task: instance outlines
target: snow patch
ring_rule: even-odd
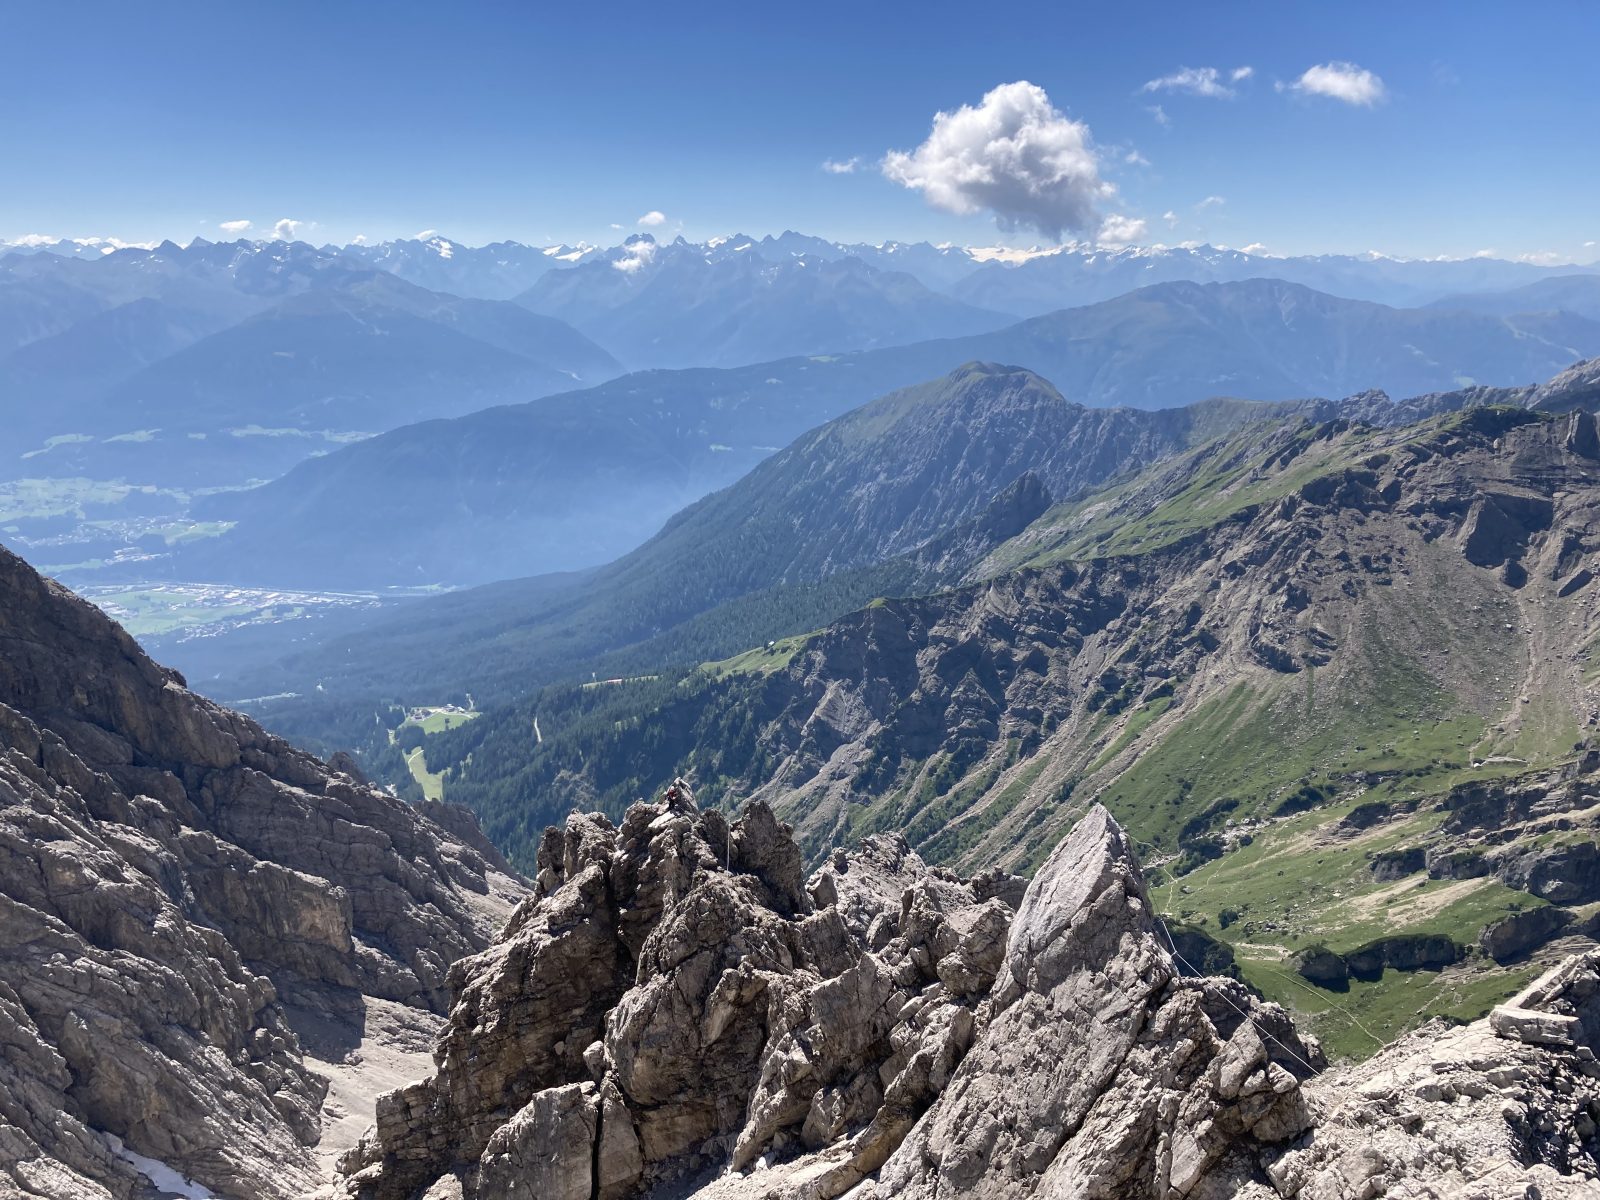
[[[994,261],[1015,265],[1037,258],[1053,256],[1076,249],[1074,242],[1054,247],[1042,247],[1016,248],[1000,246],[978,247],[966,247],[966,252],[973,260],[984,263]]]
[[[126,1148],[119,1137],[111,1134],[103,1134],[113,1152],[144,1175],[154,1187],[165,1195],[183,1200],[222,1200],[217,1195],[203,1185],[195,1183],[164,1163],[136,1153]]]

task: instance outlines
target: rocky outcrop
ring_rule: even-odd
[[[503,943],[453,968],[456,999],[432,1077],[383,1098],[377,1126],[345,1163],[344,1194],[359,1200],[688,1197],[704,1200],[797,1200],[984,1197],[1253,1200],[1594,1195],[1600,1175],[1595,1123],[1600,1117],[1600,953],[1572,960],[1480,1023],[1452,1030],[1432,1024],[1361,1065],[1327,1073],[1316,1043],[1297,1034],[1287,1015],[1232,979],[1185,977],[1150,903],[1129,839],[1103,808],[1093,807],[1041,868],[1012,911],[1015,881],[998,875],[968,882],[927,866],[895,836],[831,855],[797,901],[789,886],[792,837],[758,801],[732,826],[716,812],[694,812],[680,783],[658,804],[633,806],[619,826],[577,815],[543,839],[539,896],[521,907]]]
[[[828,1147],[835,1153],[828,1194],[838,1194],[878,1167],[938,1093],[969,1043],[979,1007],[999,969],[1016,888],[995,873],[972,884],[929,869],[896,838],[873,838],[857,855],[838,854],[804,886],[793,833],[758,802],[730,825],[717,811],[697,811],[680,782],[657,804],[631,807],[619,827],[596,815],[578,815],[546,834],[538,854],[540,895],[519,908],[500,944],[452,969],[457,996],[432,1077],[381,1099],[374,1131],[344,1163],[348,1195],[370,1199],[410,1198],[449,1180],[467,1196],[631,1196],[659,1183]]]
[[[223,1197],[295,1197],[316,1185],[326,1083],[305,1061],[299,1028],[356,1017],[369,997],[442,1010],[449,962],[488,944],[521,886],[465,840],[422,818],[393,797],[337,772],[185,689],[182,678],[155,665],[107,617],[0,551],[0,1194],[76,1199],[135,1196],[163,1167]]]
[[[832,1198],[876,1175],[881,1195],[917,1194],[929,1177],[973,1195],[1085,1173],[1133,1189],[1202,1178],[1247,1144],[1284,1141],[1306,1126],[1299,1085],[1319,1060],[1282,1014],[1230,979],[1182,979],[1153,916],[1129,842],[1102,808],[1089,814],[1021,898],[1018,880],[994,873],[969,882],[927,867],[896,837],[870,838],[858,852],[834,854],[796,896],[793,836],[757,801],[730,827],[717,812],[692,812],[681,783],[659,804],[632,807],[618,829],[591,815],[548,831],[539,855],[541,896],[520,909],[501,945],[454,968],[457,998],[432,1077],[382,1099],[376,1129],[345,1162],[347,1195],[365,1200],[406,1200],[448,1186],[467,1196],[633,1197],[663,1187],[721,1189],[786,1168],[780,1195]],[[1007,1104],[1019,1110],[1003,1127],[982,1114]]]
[[[1436,1021],[1405,1037],[1366,1062],[1327,1073],[1305,1088],[1315,1123],[1311,1134],[1263,1161],[1270,1184],[1237,1192],[1241,1200],[1350,1200],[1355,1197],[1429,1197],[1482,1200],[1537,1196],[1544,1200],[1579,1200],[1600,1194],[1600,1068],[1594,1053],[1600,1033],[1600,954],[1592,952],[1551,971],[1488,1019],[1452,1029]]]
[[[884,1167],[873,1194],[881,1197],[1101,1196],[1134,1198],[1192,1194],[1207,1178],[1236,1176],[1255,1147],[1290,1140],[1310,1125],[1299,1085],[1319,1064],[1320,1052],[1300,1040],[1283,1010],[1259,1003],[1241,984],[1220,978],[1182,979],[1159,931],[1131,845],[1106,811],[1098,807],[1082,820],[1039,872],[1015,920],[986,1026],[935,1107]]]
[[[1569,911],[1553,906],[1542,906],[1508,916],[1485,926],[1480,935],[1480,944],[1484,952],[1500,963],[1512,962],[1547,943],[1575,920]]]

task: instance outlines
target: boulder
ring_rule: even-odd
[[[1525,891],[1556,904],[1586,904],[1600,899],[1600,846],[1592,841],[1580,841],[1523,850],[1514,849],[1498,858],[1497,875],[1507,886]]]
[[[1381,851],[1371,855],[1368,866],[1373,879],[1378,882],[1393,882],[1426,869],[1426,853],[1423,847],[1408,847]]]
[[[1343,986],[1350,977],[1350,967],[1344,957],[1319,944],[1297,952],[1291,962],[1298,974],[1316,984],[1327,987]]]
[[[1486,954],[1502,964],[1515,961],[1548,942],[1574,921],[1573,913],[1555,906],[1541,906],[1501,918],[1485,926],[1479,935],[1479,943]]]

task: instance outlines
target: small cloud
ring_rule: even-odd
[[[1111,214],[1106,217],[1102,223],[1097,235],[1097,242],[1108,245],[1126,245],[1140,240],[1145,237],[1147,230],[1147,223],[1144,219],[1133,218],[1118,214]]]
[[[297,231],[305,222],[286,218],[276,222],[274,226],[274,237],[280,240],[291,241],[295,238]]]
[[[615,231],[621,231],[624,227],[619,223],[610,223],[609,228]]]
[[[17,246],[28,248],[38,248],[58,244],[62,239],[48,235],[36,234],[25,234],[11,244]]]
[[[1172,74],[1148,81],[1139,90],[1142,94],[1160,91],[1181,92],[1204,97],[1222,99],[1231,98],[1237,94],[1235,90],[1223,82],[1221,70],[1214,67],[1191,68],[1183,67]],[[1238,82],[1248,78],[1254,72],[1252,67],[1240,67],[1228,74],[1231,81]]]
[[[1226,204],[1226,198],[1219,195],[1208,195],[1194,207],[1198,210],[1203,210],[1222,206]]]
[[[158,243],[153,241],[141,242],[131,242],[113,237],[89,237],[71,239],[74,244],[82,247],[99,249],[104,255],[116,250],[132,248],[149,250],[155,249]],[[52,239],[51,244],[58,240]]]
[[[637,225],[641,227],[658,227],[666,223],[667,218],[665,214],[658,210],[651,210],[637,220]]]
[[[431,228],[413,234],[414,240],[425,241],[439,236],[439,231]]]
[[[880,163],[885,178],[921,193],[933,207],[962,215],[989,210],[1002,230],[1010,232],[1026,226],[1059,240],[1064,230],[1088,231],[1101,227],[1098,204],[1116,194],[1114,187],[1100,178],[1098,160],[1087,124],[1070,119],[1052,104],[1045,90],[1027,81],[1015,81],[992,88],[977,105],[964,105],[952,112],[936,112],[928,138],[913,151],[891,151]]]
[[[1279,90],[1289,89],[1303,94],[1327,97],[1355,106],[1372,107],[1387,97],[1386,85],[1376,74],[1351,62],[1335,61],[1308,68],[1296,81],[1287,85],[1279,84]]]
[[[351,244],[356,245],[365,245],[367,242],[367,238],[365,234],[357,234],[352,240]]]
[[[1164,110],[1163,106],[1158,104],[1146,106],[1146,111],[1150,113],[1157,124],[1165,127],[1170,126],[1170,119]]]
[[[1594,240],[1584,241],[1583,246],[1586,248],[1594,248],[1598,243]]]
[[[1147,167],[1151,165],[1148,159],[1136,149],[1130,149],[1124,156],[1123,160],[1127,165],[1143,166]]]
[[[1162,219],[1168,224],[1169,228],[1176,228],[1179,222],[1179,216],[1173,211],[1169,210],[1163,214]]]
[[[853,156],[844,160],[825,159],[821,165],[821,169],[828,173],[838,175],[850,174],[855,172],[861,161],[859,156]]]
[[[1265,253],[1267,249],[1266,245],[1262,243],[1256,242],[1247,245],[1241,248],[1241,252],[1250,255],[1261,255]]]
[[[1487,259],[1497,257],[1497,251],[1492,248],[1484,248],[1474,252],[1470,257],[1476,259]]]
[[[219,227],[222,231],[232,234],[240,234],[252,228],[252,221],[240,219],[221,222]]]
[[[624,274],[634,274],[653,261],[658,249],[657,243],[647,238],[642,238],[638,240],[630,239],[623,248],[623,255],[612,262],[613,268]]]
[[[1552,251],[1520,253],[1515,261],[1542,266],[1548,266],[1561,265],[1568,261],[1566,256]]]

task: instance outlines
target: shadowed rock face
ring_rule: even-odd
[[[0,549],[0,1092],[0,1193],[69,1198],[134,1196],[141,1177],[118,1149],[154,1159],[226,1197],[291,1197],[314,1186],[325,1082],[304,1064],[294,1014],[349,1017],[371,996],[442,1011],[448,963],[487,945],[521,888],[491,851],[426,820],[394,798],[341,774],[186,690],[181,677],[158,666],[102,614]]]

